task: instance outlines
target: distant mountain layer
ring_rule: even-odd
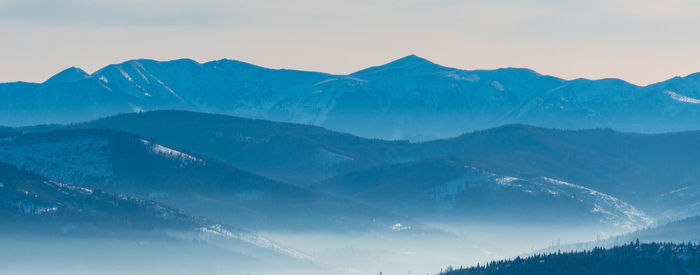
[[[700,74],[678,77],[652,85],[641,87],[616,79],[590,80],[583,79],[567,80],[541,75],[529,69],[463,70],[441,66],[416,56],[408,56],[393,62],[346,75],[340,75],[290,70],[273,70],[233,60],[220,60],[201,64],[187,59],[164,62],[149,60],[134,60],[105,67],[90,75],[79,68],[70,68],[41,83],[0,83],[0,125],[14,126],[85,121],[120,113],[167,109],[190,110],[317,125],[365,137],[422,140],[455,136],[472,130],[489,128],[512,123],[522,123],[540,126],[570,129],[608,127],[624,131],[655,132],[700,129]]]
[[[575,275],[592,274],[647,274],[651,275],[674,274],[698,274],[700,270],[700,245],[691,244],[656,243],[642,244],[636,242],[608,249],[594,249],[589,251],[556,253],[537,255],[525,258],[519,258],[489,262],[487,265],[460,269],[449,268],[440,275],[523,275],[536,274],[540,275],[569,274]]]
[[[12,129],[16,131],[40,132],[59,129],[98,128],[130,132],[171,148],[180,148],[217,159],[239,168],[276,180],[302,186],[308,186],[350,173],[373,174],[376,181],[364,183],[378,185],[392,178],[387,175],[381,176],[376,173],[404,169],[396,174],[402,176],[425,170],[425,177],[435,181],[439,179],[451,180],[436,171],[452,171],[448,162],[423,162],[432,159],[455,159],[466,165],[504,176],[528,179],[547,177],[586,187],[621,199],[647,212],[668,217],[700,214],[700,208],[692,206],[700,194],[700,187],[696,181],[700,173],[700,131],[662,134],[633,134],[604,129],[572,131],[547,129],[523,125],[511,125],[465,134],[455,138],[419,143],[366,139],[313,126],[256,120],[226,116],[182,111],[155,111],[120,115],[85,123],[68,126],[50,126]],[[410,183],[417,178],[404,178]]]
[[[15,164],[34,163],[31,168],[44,170],[53,166],[36,162],[47,158],[49,150],[39,150],[54,136],[104,132],[127,136],[129,146],[111,152],[130,152],[111,165],[89,165],[90,157],[68,157],[79,153],[81,149],[61,149],[63,161],[82,162],[61,171],[75,171],[76,167],[93,167],[127,167],[121,175],[141,175],[122,187],[137,186],[146,194],[168,202],[178,188],[167,190],[162,181],[188,188],[188,178],[210,188],[231,183],[229,194],[245,194],[239,202],[228,200],[226,204],[256,211],[245,211],[232,217],[267,217],[251,220],[284,223],[290,216],[266,216],[276,207],[311,214],[326,210],[325,217],[336,216],[346,210],[356,214],[357,209],[344,201],[353,201],[418,219],[448,220],[455,222],[490,219],[494,221],[508,217],[534,220],[538,217],[550,217],[551,221],[600,221],[629,229],[648,225],[646,217],[654,219],[700,214],[696,203],[700,188],[696,180],[700,173],[700,131],[663,134],[632,134],[603,129],[570,131],[548,129],[522,125],[511,125],[470,133],[454,138],[419,143],[367,139],[324,129],[320,127],[184,111],[153,111],[119,115],[86,123],[9,129],[6,139],[0,140],[0,158],[13,158]],[[149,155],[154,147],[173,150],[205,162],[207,166],[171,158],[167,169],[160,166],[164,154]],[[273,186],[284,186],[285,190],[297,190],[281,182],[299,186],[308,200],[293,200]],[[228,165],[275,180],[255,181],[252,174],[242,172],[232,173]],[[257,186],[249,188],[267,194],[257,197],[240,186]],[[327,198],[344,198],[341,202],[325,199],[324,191],[333,195]],[[110,150],[98,149],[90,153],[98,156]],[[305,187],[312,187],[321,192],[309,192]],[[547,207],[546,201],[561,207]],[[17,158],[27,153],[33,158]],[[101,131],[95,129],[107,129],[125,132]],[[268,204],[271,198],[281,203]],[[351,223],[337,220],[339,225]],[[373,218],[384,216],[364,215]],[[144,186],[135,183],[150,183]]]
[[[40,133],[14,133],[0,134],[0,162],[8,163],[63,183],[156,200],[192,213],[246,228],[297,230],[301,231],[326,230],[389,230],[394,223],[407,221],[398,216],[314,191],[272,180],[234,168],[226,164],[205,156],[182,152],[139,137],[132,134],[111,130],[81,129]]]

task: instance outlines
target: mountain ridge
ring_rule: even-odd
[[[604,127],[627,131],[651,133],[700,129],[700,101],[698,73],[646,86],[639,86],[614,78],[597,80],[581,79],[567,80],[521,68],[507,68],[492,70],[467,70],[445,67],[413,54],[388,63],[344,75],[288,69],[271,69],[240,61],[225,59],[200,63],[190,59],[181,59],[163,62],[146,59],[131,60],[106,66],[89,75],[76,68],[69,68],[43,83],[0,83],[0,125],[16,126],[87,121],[116,114],[154,110],[183,110],[223,114],[251,118],[315,125],[360,136],[387,139],[407,139],[418,141],[451,137],[472,130],[486,129],[506,124],[519,123],[554,128],[577,129]]]
[[[685,80],[689,78],[700,78],[700,72],[689,73],[685,75],[679,75],[663,80],[657,82],[644,85],[635,84],[624,79],[611,76],[611,77],[594,78],[578,77],[569,79],[558,77],[552,74],[543,74],[533,69],[526,67],[501,67],[493,69],[464,69],[456,67],[449,67],[437,64],[427,59],[414,54],[410,54],[396,59],[383,64],[369,67],[345,74],[331,73],[327,73],[320,71],[289,68],[272,68],[258,65],[248,62],[235,59],[224,58],[215,60],[200,62],[190,58],[182,58],[166,60],[161,60],[145,58],[130,59],[117,63],[108,64],[92,73],[88,73],[79,67],[71,66],[51,76],[42,82],[30,81],[16,81],[0,82],[0,85],[14,83],[41,84],[45,83],[53,77],[57,76],[67,71],[72,70],[83,72],[88,76],[92,76],[105,69],[112,66],[122,66],[137,62],[153,62],[162,63],[181,62],[194,63],[199,66],[212,65],[223,62],[232,62],[260,69],[283,71],[291,71],[315,73],[325,74],[331,76],[352,76],[370,69],[379,68],[399,62],[420,60],[421,63],[425,62],[442,68],[459,70],[473,72],[496,71],[506,71],[510,70],[528,72],[547,77],[551,77],[565,81],[593,81],[616,80],[641,88],[660,84],[676,80]]]
[[[469,132],[454,138],[425,142],[391,141],[368,139],[315,126],[183,111],[152,111],[141,113],[124,114],[91,122],[66,126],[59,125],[11,129],[16,133],[88,128],[118,130],[133,133],[171,148],[185,148],[190,152],[215,158],[236,167],[279,181],[305,187],[323,182],[333,177],[365,172],[376,175],[378,179],[393,179],[373,173],[371,169],[414,163],[424,171],[449,170],[450,165],[424,166],[420,161],[432,159],[452,159],[496,174],[524,179],[547,177],[572,183],[615,196],[639,208],[655,218],[679,215],[681,210],[693,214],[696,210],[687,208],[700,190],[696,190],[694,180],[697,174],[698,159],[693,157],[700,143],[700,131],[657,134],[626,133],[607,128],[583,130],[562,130],[518,124],[512,124],[484,130]],[[665,196],[660,195],[685,187],[684,191]],[[407,169],[396,174],[404,176],[417,170]],[[405,182],[421,183],[410,177]]]

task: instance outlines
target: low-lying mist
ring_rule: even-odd
[[[524,225],[514,224],[508,225],[478,224],[460,225],[432,224],[433,231],[416,232],[404,227],[403,231],[347,234],[339,233],[290,233],[266,232],[262,234],[283,245],[300,250],[314,258],[326,269],[332,270],[334,274],[408,274],[434,274],[447,267],[469,266],[494,260],[513,257],[531,253],[554,245],[590,241],[606,238],[618,232],[611,228]]]

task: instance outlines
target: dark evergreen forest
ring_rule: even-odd
[[[455,269],[450,267],[439,274],[444,275],[482,275],[515,274],[521,275],[534,274],[639,274],[700,274],[700,244],[686,243],[688,244],[655,243],[641,244],[637,241],[625,245],[607,249],[597,248],[592,250],[577,252],[561,252],[535,255],[524,258],[518,257],[514,259],[494,261],[484,266],[479,265],[475,267]]]

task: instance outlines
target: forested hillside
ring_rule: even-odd
[[[449,268],[439,274],[446,275],[481,275],[512,274],[524,275],[529,274],[628,274],[700,274],[700,244],[691,244],[656,243],[642,244],[638,241],[608,249],[597,248],[592,250],[578,252],[556,253],[535,255],[530,257],[495,261],[491,262],[486,265],[460,269]]]

